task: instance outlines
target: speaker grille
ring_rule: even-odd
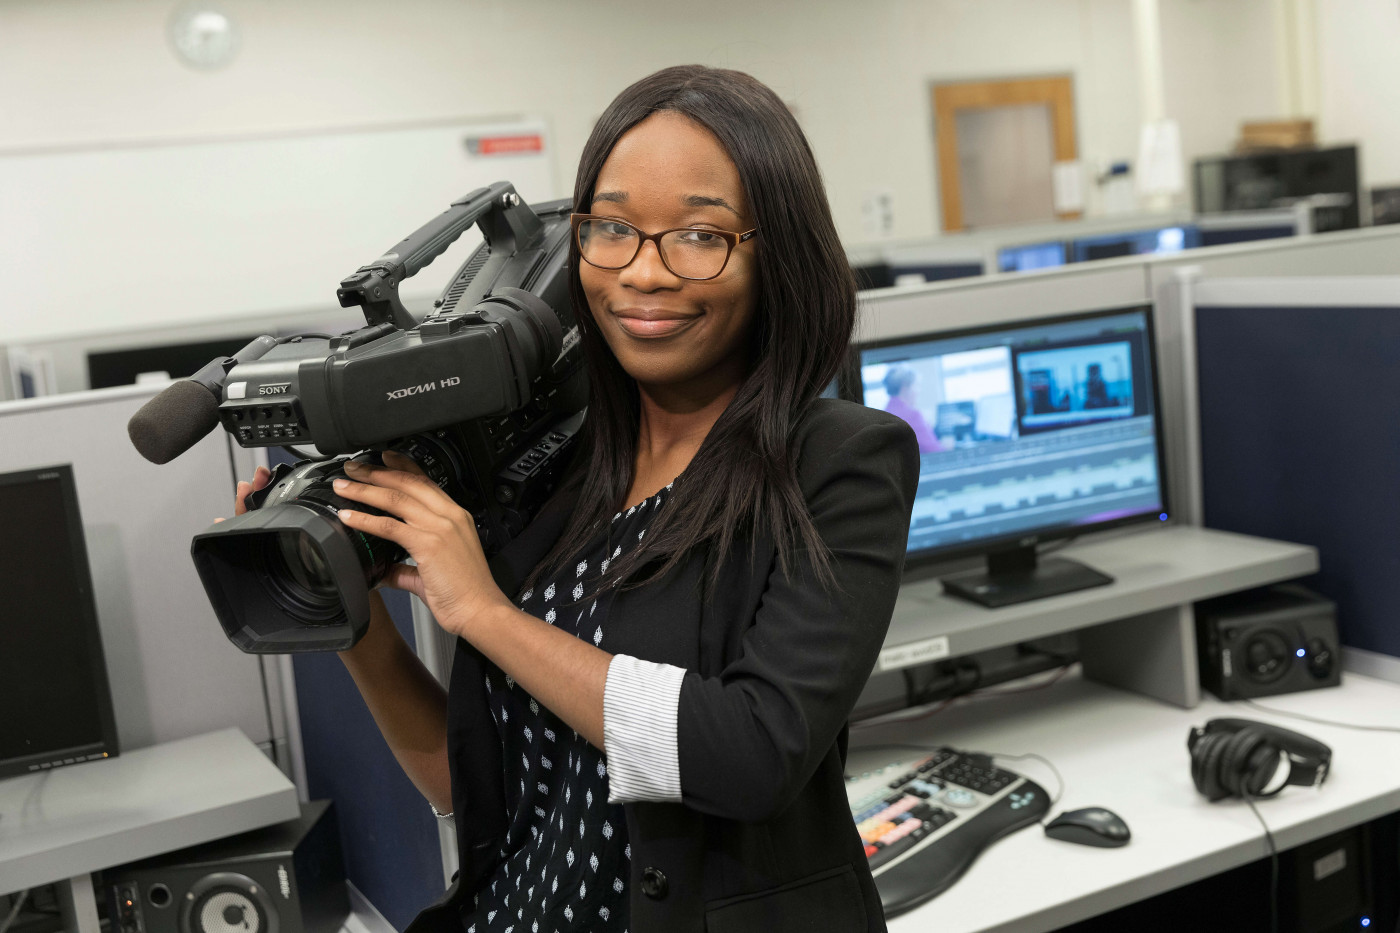
[[[218,889],[206,896],[202,904],[197,905],[195,933],[261,933],[266,925],[257,904],[243,892],[226,888]]]
[[[236,872],[219,872],[204,876],[190,888],[181,920],[180,933],[278,933],[276,908],[269,900],[267,894],[253,879]]]

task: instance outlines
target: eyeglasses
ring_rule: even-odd
[[[681,279],[706,280],[720,276],[735,246],[756,237],[757,228],[741,233],[705,228],[675,228],[648,234],[623,221],[595,215],[574,213],[571,222],[580,255],[587,263],[602,269],[619,270],[629,265],[636,257],[645,241],[653,241],[666,268]]]

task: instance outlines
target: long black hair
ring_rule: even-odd
[[[813,523],[797,481],[792,436],[801,416],[833,379],[845,358],[856,314],[856,283],[834,227],[816,160],[793,115],[771,88],[739,71],[692,65],[666,68],[624,89],[599,119],[581,155],[574,191],[575,210],[588,210],[601,169],[619,138],[647,117],[661,111],[678,112],[711,132],[734,161],[760,235],[756,240],[756,306],[749,347],[750,370],[677,482],[668,503],[653,520],[644,542],[607,569],[604,588],[630,580],[643,566],[662,561],[646,579],[666,573],[699,544],[714,547],[711,585],[739,536],[764,534],[775,542],[783,571],[790,569],[795,549],[805,550],[822,582],[830,581],[829,555]],[[561,494],[577,492],[578,503],[558,542],[537,567],[532,580],[575,556],[621,507],[632,484],[640,417],[639,389],[611,352],[594,321],[579,279],[577,243],[571,247],[570,289],[590,377],[590,402],[579,450]]]

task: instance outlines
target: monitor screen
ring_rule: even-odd
[[[1015,322],[982,329],[869,343],[858,349],[863,403],[901,416],[914,428],[921,450],[920,478],[911,523],[908,554],[910,561],[984,553],[994,545],[1071,536],[1085,530],[1136,520],[1167,519],[1158,425],[1150,308],[1136,307],[1061,318]]]
[[[856,279],[858,290],[865,290],[890,287],[894,284],[894,278],[888,263],[882,262],[852,264],[852,271]]]
[[[982,275],[984,270],[981,262],[970,259],[960,260],[950,259],[942,262],[891,263],[889,269],[893,285],[900,286],[914,285]]]
[[[1175,252],[1200,246],[1200,232],[1195,225],[1179,225],[1138,231],[1120,232],[1076,239],[1072,244],[1072,261],[1079,262],[1127,256]]]
[[[253,340],[257,335],[228,337],[214,340],[89,352],[87,356],[89,388],[97,389],[134,384],[141,375],[149,373],[164,373],[173,379],[186,378],[217,357],[232,355]]]
[[[1202,226],[1200,236],[1200,246],[1226,245],[1264,239],[1289,237],[1295,235],[1295,226],[1274,223],[1249,226],[1218,227]]]
[[[1003,248],[998,251],[998,267],[1001,272],[1021,272],[1061,266],[1066,262],[1066,243],[1058,241],[1041,243],[1029,244]]]
[[[44,770],[117,754],[116,731],[72,469],[67,465],[0,475],[0,620],[0,744],[0,777]]]

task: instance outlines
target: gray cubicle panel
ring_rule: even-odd
[[[1140,260],[1128,258],[1007,276],[990,276],[915,287],[882,289],[862,292],[856,340],[876,340],[1108,308],[1145,305],[1151,301],[1145,264]]]
[[[1400,227],[1380,227],[1259,241],[1191,250],[1175,255],[1146,257],[1154,290],[1176,278],[1180,270],[1195,270],[1199,275],[1214,277],[1373,275],[1400,274]]]
[[[269,670],[270,693],[265,691],[260,660],[236,650],[225,637],[209,605],[189,555],[189,540],[215,517],[230,513],[235,476],[252,473],[252,455],[228,444],[222,431],[210,435],[173,462],[159,467],[140,458],[125,435],[129,416],[164,386],[158,384],[0,403],[0,472],[64,463],[73,464],[121,747],[125,751],[234,726],[257,743],[283,740],[280,709],[270,709],[266,697],[277,700],[275,672]]]
[[[1400,656],[1400,630],[1393,621],[1400,594],[1400,494],[1395,479],[1400,452],[1400,276],[1330,278],[1207,279],[1191,284],[1200,417],[1199,507],[1205,526],[1309,544],[1319,549],[1321,571],[1307,582],[1337,603],[1340,634],[1344,645],[1390,656]]]
[[[82,335],[51,339],[26,341],[23,345],[26,349],[51,361],[56,394],[89,390],[88,354],[216,341],[228,337],[267,333],[276,336],[319,332],[333,334],[364,325],[363,315],[357,310],[334,307],[333,295],[327,293],[327,307],[293,312],[252,314],[212,321],[193,321],[180,325],[140,328],[117,332]],[[424,301],[420,306],[410,305],[410,309],[421,313],[429,309]],[[189,374],[171,373],[176,377]]]

